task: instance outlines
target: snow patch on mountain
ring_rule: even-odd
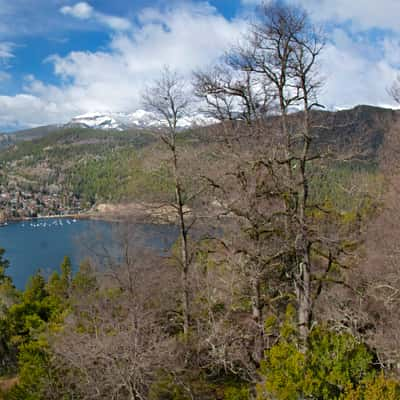
[[[113,116],[101,113],[88,113],[73,118],[67,125],[76,125],[89,128],[100,129],[113,129],[120,130],[122,129],[121,125]]]
[[[87,113],[73,118],[66,126],[78,126],[95,129],[112,130],[117,130],[121,131],[130,128],[158,128],[167,125],[166,121],[159,120],[153,113],[143,110],[137,110],[131,113],[113,112],[108,113],[96,112]],[[192,116],[187,116],[179,120],[178,127],[181,129],[185,129],[194,126],[203,126],[210,125],[217,122],[215,119],[204,116],[200,114],[195,114]]]

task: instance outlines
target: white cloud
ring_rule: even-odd
[[[0,59],[4,61],[4,60],[8,60],[14,58],[14,52],[13,54],[14,47],[15,47],[13,43],[7,42],[0,42]]]
[[[92,19],[114,30],[119,31],[127,30],[131,28],[132,24],[127,19],[98,12],[89,4],[85,2],[79,2],[72,6],[65,6],[60,9],[60,11],[62,14],[71,16],[79,19],[86,20]]]
[[[87,19],[92,17],[94,12],[94,10],[88,3],[84,2],[79,2],[81,3],[78,3],[73,6],[65,6],[60,9],[61,13],[65,15],[69,15],[80,19]]]
[[[354,29],[362,29],[364,30],[372,28],[390,29],[396,31],[400,31],[400,25],[397,18],[400,14],[400,0],[305,0],[285,0],[286,2],[300,5],[310,12],[315,20],[323,22],[330,21],[340,23],[352,21]],[[242,0],[243,5],[252,6],[260,4],[264,2],[263,0]]]
[[[62,118],[63,113],[59,109],[57,113],[57,105],[53,103],[29,94],[19,94],[15,96],[0,96],[0,125],[2,129],[7,128],[15,129],[25,127],[37,126],[46,123],[57,123],[59,119],[57,118]]]
[[[398,19],[400,12],[400,0],[334,0],[287,0],[296,3],[302,6],[311,12],[314,19],[322,21],[330,21],[341,22],[352,21],[355,29],[360,29],[364,30],[372,28],[391,29],[395,31],[400,31],[400,25]]]
[[[55,73],[67,81],[72,80],[73,83],[64,89],[65,93],[76,100],[84,112],[96,110],[131,110],[138,106],[143,85],[156,77],[163,65],[167,64],[186,75],[198,67],[203,67],[217,58],[239,37],[243,25],[228,21],[220,15],[216,14],[214,9],[206,5],[198,6],[191,5],[167,10],[163,14],[153,9],[146,9],[138,16],[141,26],[128,33],[116,35],[111,39],[109,52],[74,52],[65,57],[54,56],[51,60],[54,65]]]
[[[95,13],[95,18],[101,23],[102,23],[112,29],[118,31],[128,30],[132,28],[130,21],[124,18],[113,16],[107,15],[100,13]]]
[[[5,82],[10,81],[12,77],[10,73],[6,71],[8,70],[10,66],[11,60],[15,58],[14,51],[15,44],[8,42],[0,42],[0,83],[2,84]]]
[[[325,86],[321,95],[321,102],[330,108],[341,107],[349,107],[360,104],[371,104],[381,106],[394,106],[394,102],[387,93],[387,89],[390,87],[396,76],[397,72],[395,68],[390,62],[390,58],[386,51],[376,60],[368,57],[362,43],[357,43],[348,35],[341,30],[336,30],[332,41],[326,47],[322,57],[321,63],[322,71],[326,78]]]

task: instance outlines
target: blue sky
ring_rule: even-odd
[[[9,130],[52,123],[62,123],[77,115],[93,111],[132,111],[140,107],[140,93],[146,83],[154,79],[163,65],[168,64],[186,74],[198,68],[205,68],[240,38],[259,0],[91,0],[84,1],[62,0],[0,0],[0,129]],[[394,105],[386,91],[396,77],[400,64],[400,0],[284,0],[304,6],[315,22],[326,28],[328,41],[320,63],[326,82],[320,100],[329,108],[349,107],[357,104]]]

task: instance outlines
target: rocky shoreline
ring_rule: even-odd
[[[86,217],[92,219],[99,219],[109,221],[120,221],[133,219],[137,221],[161,224],[171,224],[176,222],[177,216],[176,209],[172,206],[168,204],[144,203],[138,203],[133,202],[129,203],[115,204],[107,203],[103,203],[96,206],[86,214]],[[187,207],[186,212],[191,212]]]

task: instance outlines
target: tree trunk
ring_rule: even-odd
[[[251,285],[252,293],[251,299],[252,303],[252,315],[257,331],[255,336],[254,351],[254,357],[257,363],[259,363],[263,357],[264,345],[264,336],[263,321],[262,308],[261,291],[260,278],[256,277],[252,279]]]
[[[181,276],[182,284],[182,303],[183,325],[183,330],[184,338],[187,339],[189,331],[190,318],[189,303],[189,279],[188,275],[189,271],[189,262],[188,241],[184,210],[184,205],[181,186],[178,171],[178,166],[176,150],[174,146],[173,151],[173,158],[175,186],[175,190],[176,204],[178,213],[181,247],[181,254],[182,272]]]
[[[298,296],[298,318],[300,338],[305,350],[311,324],[312,311],[311,276],[311,266],[310,253],[311,245],[308,231],[307,230],[307,215],[306,215],[308,199],[308,179],[306,171],[311,141],[311,132],[307,89],[303,78],[303,83],[302,88],[304,96],[304,111],[303,146],[299,168],[299,172],[298,193],[299,191],[298,206],[299,233],[296,239],[296,246],[298,265]]]
[[[302,346],[305,348],[307,347],[307,341],[309,333],[311,321],[312,308],[311,293],[311,280],[310,267],[308,262],[303,258],[304,261],[299,262],[299,273],[297,281],[297,287],[296,291],[298,307],[298,317],[299,333]]]

